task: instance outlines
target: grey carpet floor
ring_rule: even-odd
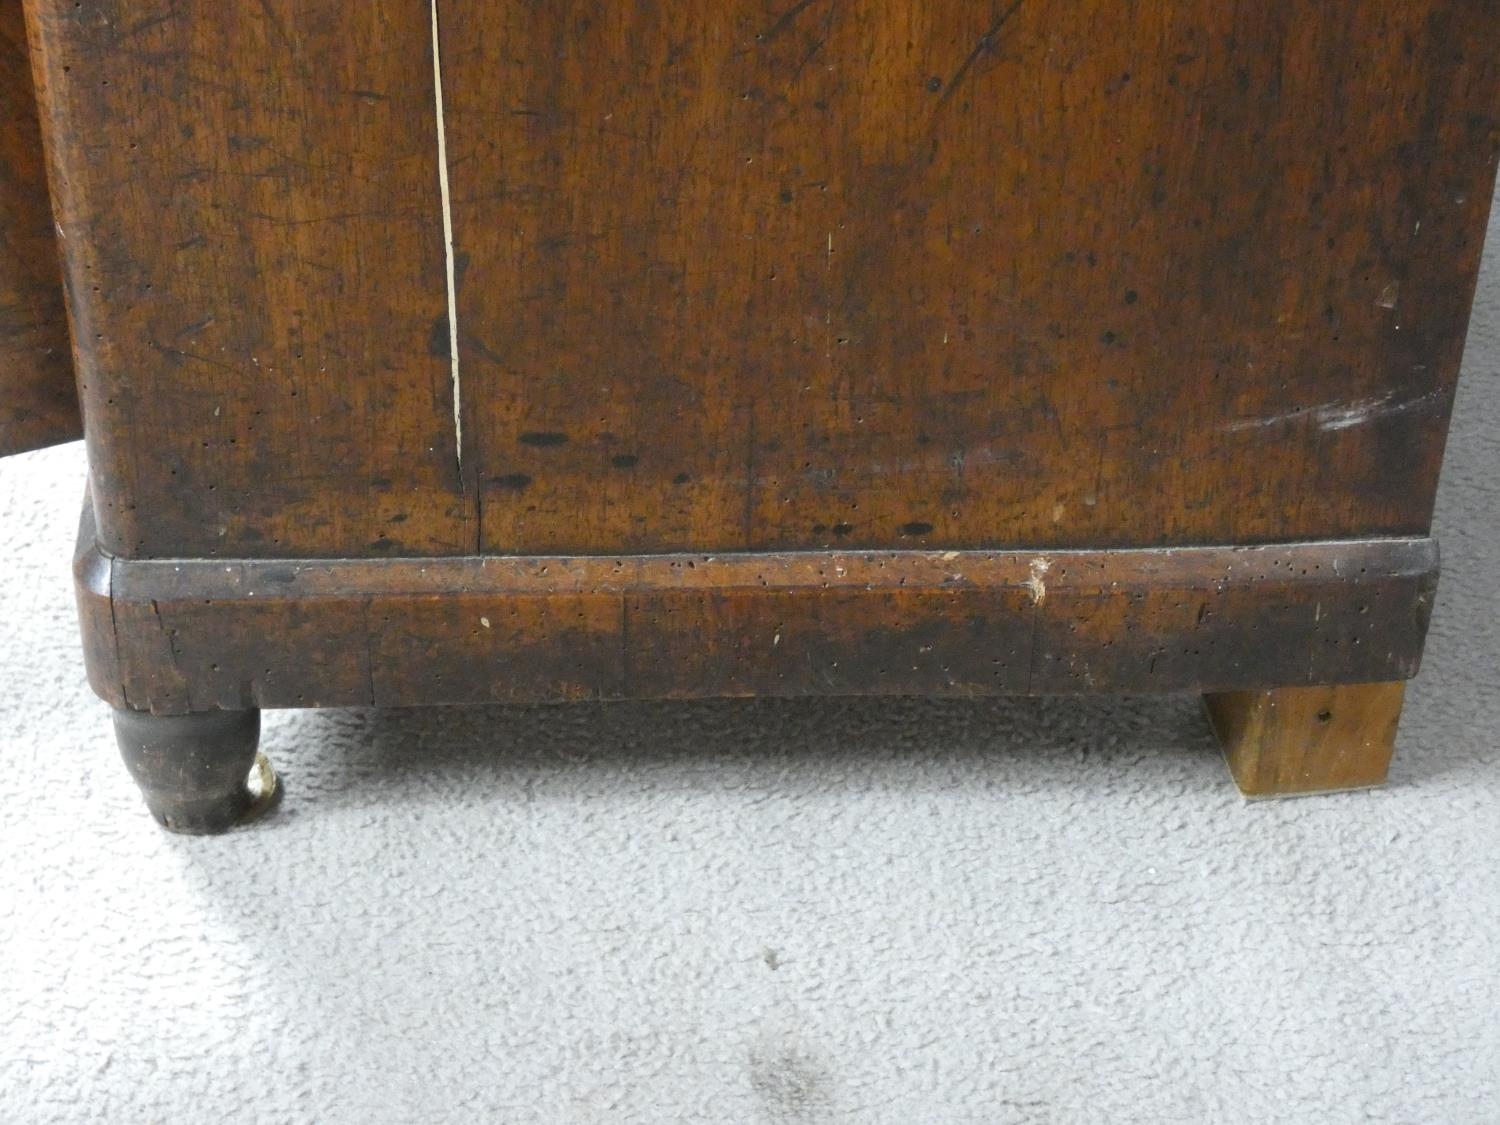
[[[290,789],[283,807],[255,829],[208,841],[165,836],[145,816],[82,676],[67,570],[85,464],[75,446],[0,463],[0,1123],[65,1122],[1319,1122],[1500,1123],[1500,621],[1500,223],[1493,224],[1437,516],[1446,564],[1424,671],[1412,688],[1390,787],[1380,792],[1246,806],[1232,791],[1194,700],[779,702],[268,714],[264,742]]]

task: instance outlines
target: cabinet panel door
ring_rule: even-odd
[[[0,457],[82,437],[46,178],[27,46],[21,0],[0,0]]]
[[[973,3],[968,0],[704,0],[546,4],[439,0],[458,277],[458,340],[483,497],[485,549],[526,552],[1189,544],[1417,533],[1426,531],[1494,176],[1500,99],[1500,17],[1494,4],[1463,0],[1378,4],[1204,0],[1142,5],[1093,0]]]

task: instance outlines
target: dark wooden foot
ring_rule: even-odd
[[[1242,792],[1249,797],[1283,796],[1374,787],[1385,782],[1404,698],[1404,682],[1385,683],[1280,689],[1212,694],[1204,696],[1210,720],[1223,747],[1231,774]]]
[[[114,713],[115,732],[125,763],[141,790],[147,806],[158,822],[171,831],[189,834],[220,834],[267,806],[275,793],[275,780],[264,758],[257,751],[260,727],[259,710],[217,711],[177,716],[157,716],[138,711],[117,709]],[[252,786],[252,773],[257,775],[258,786]]]

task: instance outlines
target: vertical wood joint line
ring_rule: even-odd
[[[447,303],[456,459],[460,490],[464,488],[463,468],[462,405],[456,284],[455,249],[446,137],[446,130],[437,0],[431,0],[431,26],[438,171],[445,253],[446,297]]]
[[[620,693],[626,699],[633,697],[633,675],[631,653],[630,622],[629,602],[630,596],[628,584],[626,589],[622,591],[620,598],[620,642],[621,652],[620,675]]]
[[[376,689],[371,621],[372,598],[367,597],[362,601],[361,618],[363,628],[364,650],[366,665],[366,688],[369,707],[377,707]]]
[[[127,708],[132,708],[127,685],[128,677],[125,670],[125,660],[120,641],[120,631],[118,626],[116,593],[118,559],[112,555],[107,558],[107,593],[110,616],[110,641],[115,657],[115,674],[117,678],[121,699]],[[91,550],[99,552],[97,531],[95,531]],[[92,506],[92,494],[87,501]]]

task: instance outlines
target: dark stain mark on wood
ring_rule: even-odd
[[[451,341],[449,320],[446,314],[434,319],[429,330],[427,346],[428,354],[436,358],[451,359]]]
[[[556,448],[568,444],[569,440],[568,436],[564,433],[552,431],[528,431],[520,433],[517,440],[520,444],[536,448]]]
[[[493,478],[493,482],[503,488],[515,490],[522,490],[532,483],[532,477],[527,474],[518,472],[516,473],[504,474]]]
[[[633,468],[639,463],[639,456],[632,454],[620,454],[611,457],[610,462],[613,467],[620,469],[628,469]]]

